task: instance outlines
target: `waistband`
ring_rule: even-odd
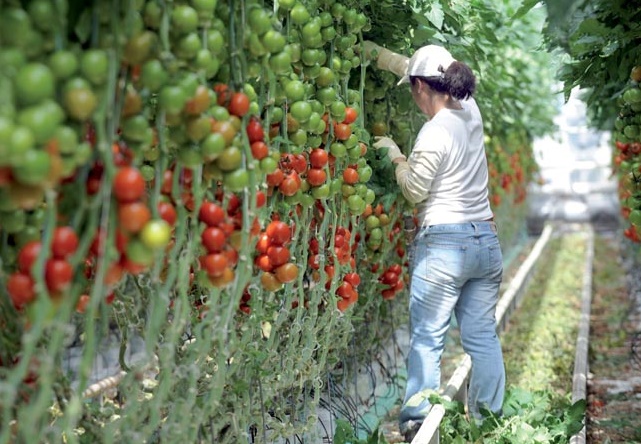
[[[491,219],[480,221],[473,221],[461,223],[443,224],[424,226],[419,229],[422,231],[424,230],[430,233],[447,232],[482,232],[484,231],[496,233],[497,229],[496,223]]]

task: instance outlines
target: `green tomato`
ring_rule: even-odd
[[[291,104],[290,109],[291,114],[299,123],[303,123],[307,122],[310,118],[313,112],[311,104],[306,101],[300,100]]]
[[[330,152],[334,157],[339,158],[343,157],[347,154],[347,150],[346,146],[342,143],[338,142],[333,142],[330,146]]]
[[[371,167],[367,165],[361,167],[360,166],[358,170],[359,174],[359,182],[364,183],[368,182],[371,177],[373,173],[373,171]]]
[[[225,48],[225,38],[220,30],[213,29],[208,32],[207,37],[207,47],[214,55],[219,56],[224,52]]]
[[[285,37],[279,32],[273,29],[269,29],[264,35],[263,34],[260,40],[265,50],[272,54],[280,52],[284,50],[287,42]]]
[[[6,212],[0,212],[0,228],[4,231],[9,234],[13,234],[17,233],[21,231],[25,228],[27,219],[26,214],[24,210],[18,209],[18,210]]]
[[[290,12],[290,18],[295,25],[302,25],[308,22],[311,17],[305,6],[301,3],[296,3],[293,7]]]
[[[224,137],[219,133],[211,133],[201,142],[200,149],[202,154],[205,161],[212,161],[216,159],[225,149],[226,145]]]
[[[311,188],[311,193],[314,199],[323,200],[327,199],[330,196],[331,192],[331,185],[327,183],[323,184],[319,186]]]
[[[235,170],[241,166],[242,162],[242,154],[241,150],[237,147],[232,145],[224,150],[218,157],[216,160],[216,164],[222,171],[227,172]]]
[[[192,7],[185,5],[177,5],[173,10],[171,16],[172,31],[173,30],[180,34],[185,34],[196,31],[199,23],[198,12]]]
[[[7,151],[9,162],[14,165],[22,159],[23,155],[35,147],[35,138],[31,130],[24,126],[17,126],[13,131],[7,145]]]
[[[80,62],[80,70],[83,76],[95,85],[102,85],[106,81],[109,74],[109,59],[106,51],[99,49],[89,49],[82,54]]]
[[[54,137],[57,141],[59,150],[61,154],[73,154],[75,151],[79,142],[78,137],[78,133],[72,128],[68,126],[62,125],[63,126],[58,126],[55,132]]]
[[[290,102],[294,102],[301,101],[305,98],[306,90],[305,85],[302,81],[298,80],[293,80],[288,82],[285,86],[285,93],[287,98]]]
[[[629,222],[633,225],[641,228],[641,210],[637,209],[635,209],[630,212],[629,217]]]
[[[229,191],[237,192],[241,191],[247,188],[249,184],[249,174],[247,170],[243,168],[239,168],[235,170],[227,173],[224,173],[223,178],[223,184],[225,188],[231,190]]]
[[[49,58],[48,62],[54,76],[59,80],[63,80],[72,76],[78,70],[79,64],[77,57],[72,51],[64,50],[60,50],[53,53]]]
[[[270,15],[268,11],[259,6],[252,8],[247,15],[248,22],[250,26],[252,31],[259,36],[264,34],[272,28],[271,19]]]
[[[159,60],[153,59],[143,64],[141,70],[141,77],[140,77],[142,85],[152,92],[158,92],[167,82],[169,77],[165,69]]]
[[[366,204],[364,200],[357,194],[352,194],[347,199],[348,208],[352,214],[360,214],[364,211]]]
[[[31,149],[24,154],[17,165],[14,165],[12,172],[15,178],[21,183],[28,185],[39,185],[47,179],[51,166],[51,158],[47,152],[34,149]]]
[[[197,146],[196,146],[190,144],[181,146],[178,152],[178,159],[180,163],[190,168],[195,168],[203,163],[203,158]]]
[[[25,108],[19,112],[17,119],[18,123],[26,128],[30,129],[35,139],[36,143],[44,143],[51,139],[57,128],[64,120],[65,114],[61,107],[54,100],[47,100],[39,104]]]
[[[188,97],[183,88],[179,86],[165,86],[160,90],[159,97],[159,104],[168,114],[179,114],[183,109],[188,99]]]
[[[89,88],[74,88],[66,91],[63,98],[66,111],[73,119],[80,121],[84,121],[90,118],[97,106],[98,100],[94,92]]]
[[[40,102],[45,99],[53,98],[55,93],[55,78],[53,73],[49,67],[41,63],[30,63],[21,67],[16,76],[15,83],[15,90],[16,96],[19,102],[24,105],[32,105]]]
[[[154,250],[146,245],[141,239],[131,238],[127,244],[126,251],[126,255],[129,260],[137,264],[145,266],[151,265],[154,259]]]
[[[282,51],[275,54],[270,57],[269,62],[270,67],[275,74],[280,75],[288,74],[292,69],[292,58],[290,54],[286,51]]]
[[[261,172],[265,174],[269,174],[274,172],[278,166],[278,161],[273,158],[269,156],[262,159],[261,159],[259,164]]]

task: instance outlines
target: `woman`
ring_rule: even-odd
[[[475,89],[475,78],[469,66],[454,59],[446,49],[433,45],[420,48],[410,59],[406,75],[399,83],[409,82],[413,98],[419,108],[429,119],[421,128],[408,160],[390,138],[381,138],[373,145],[377,148],[387,147],[389,157],[396,166],[396,180],[405,198],[417,206],[419,225],[413,246],[414,256],[411,267],[410,302],[410,348],[408,356],[408,377],[405,397],[399,418],[401,429],[409,443],[424,420],[430,405],[426,398],[430,391],[438,391],[441,382],[440,361],[447,332],[453,312],[460,328],[462,347],[471,356],[472,370],[468,395],[468,408],[471,416],[481,418],[481,408],[500,413],[504,395],[505,375],[501,346],[496,331],[495,312],[503,270],[501,249],[488,197],[488,171],[485,153],[482,116],[472,96]]]

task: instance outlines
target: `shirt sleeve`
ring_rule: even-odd
[[[443,158],[444,146],[442,142],[442,137],[427,137],[429,132],[421,132],[417,140],[410,156],[408,160],[397,163],[395,174],[396,180],[405,198],[413,204],[420,203],[428,198],[432,183],[441,164]],[[424,143],[431,139],[434,143]]]

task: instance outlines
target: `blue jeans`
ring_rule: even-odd
[[[412,396],[430,390],[438,392],[441,381],[440,362],[453,311],[460,329],[461,343],[466,353],[470,355],[472,364],[468,395],[468,404],[471,415],[478,418],[480,408],[485,408],[497,413],[501,411],[504,394],[505,372],[501,347],[496,330],[495,313],[503,271],[502,254],[494,221],[435,225],[424,228],[418,232],[413,245],[409,307],[410,313],[410,347],[407,364],[408,374],[406,392],[399,419],[401,426],[409,421],[422,422],[431,404],[425,399],[417,405],[416,398],[406,405]]]

